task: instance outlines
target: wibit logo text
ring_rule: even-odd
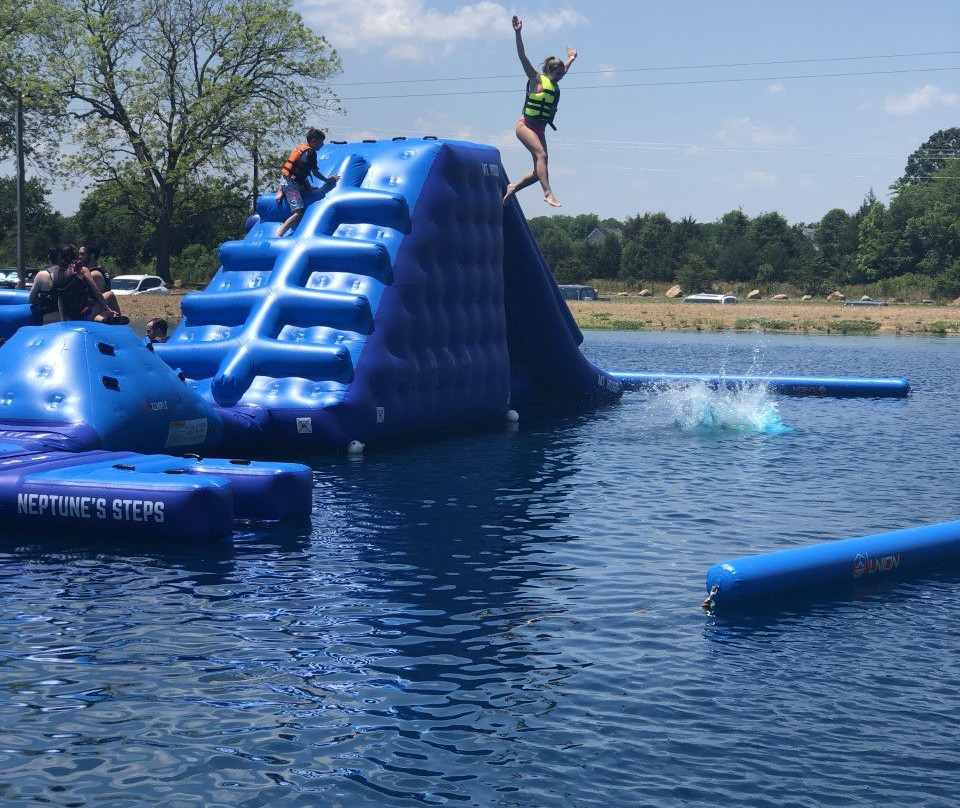
[[[852,573],[854,579],[873,574],[893,571],[899,568],[901,562],[901,558],[900,554],[893,554],[884,556],[877,558],[872,558],[864,554],[858,554],[855,559],[853,564]]]

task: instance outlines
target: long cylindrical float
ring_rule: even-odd
[[[706,584],[708,595],[705,606],[738,608],[770,605],[778,599],[794,598],[805,592],[836,592],[855,583],[865,583],[890,574],[911,575],[943,563],[960,561],[960,520],[801,547],[752,556],[747,556],[716,564],[707,573]]]
[[[720,375],[685,373],[630,372],[614,371],[609,374],[628,389],[636,389],[681,383],[701,382],[710,386],[731,388],[764,384],[773,392],[787,395],[835,397],[906,397],[910,389],[909,381],[905,378],[896,377],[886,378],[775,376]]]

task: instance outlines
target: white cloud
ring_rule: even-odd
[[[764,147],[794,145],[798,142],[796,131],[792,125],[784,129],[755,124],[748,118],[725,120],[716,137],[723,144],[729,146],[757,146]]]
[[[472,126],[466,125],[462,121],[444,113],[434,113],[427,116],[422,116],[415,119],[412,125],[414,131],[449,139],[474,141],[478,140],[478,136]]]
[[[745,171],[743,174],[743,180],[746,185],[756,186],[765,188],[769,188],[777,186],[779,181],[777,175],[765,172],[755,171]]]
[[[617,77],[617,69],[613,66],[601,64],[599,67],[600,72],[597,78],[602,81],[608,82],[611,81]]]
[[[405,61],[426,61],[453,53],[460,44],[467,41],[479,41],[494,37],[505,37],[512,33],[511,19],[513,12],[499,3],[483,0],[473,3],[445,4],[440,8],[429,7],[427,0],[352,0],[348,3],[341,0],[299,0],[299,10],[307,24],[328,39],[336,49],[364,52],[373,49],[384,50],[388,57]],[[538,16],[524,16],[524,27],[536,31],[538,35],[586,23],[584,16],[569,8],[557,8]]]
[[[954,107],[960,104],[960,94],[945,92],[935,85],[926,85],[912,92],[902,96],[887,95],[884,100],[884,110],[887,114],[897,116],[909,116],[930,108],[939,106],[946,107]]]
[[[775,83],[767,87],[767,92],[771,94],[778,94],[784,92],[785,88],[783,84],[779,83]]]

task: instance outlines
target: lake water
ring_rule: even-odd
[[[0,544],[0,805],[243,808],[266,806],[630,806],[955,806],[960,792],[960,628],[956,571],[891,583],[844,598],[748,616],[711,616],[700,610],[707,568],[730,557],[960,518],[960,389],[957,340],[593,332],[583,349],[601,368],[629,370],[909,377],[914,389],[909,399],[859,400],[738,396],[695,389],[664,394],[627,393],[620,404],[589,412],[520,409],[521,423],[348,457],[315,460],[315,512],[309,523],[240,530],[233,542],[197,548],[82,544],[64,539],[4,535]]]

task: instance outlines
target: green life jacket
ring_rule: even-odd
[[[529,92],[529,84],[522,115],[528,119],[535,119],[545,124],[552,124],[557,110],[560,93],[559,89],[547,75],[540,74],[538,78],[539,84],[539,92]]]

